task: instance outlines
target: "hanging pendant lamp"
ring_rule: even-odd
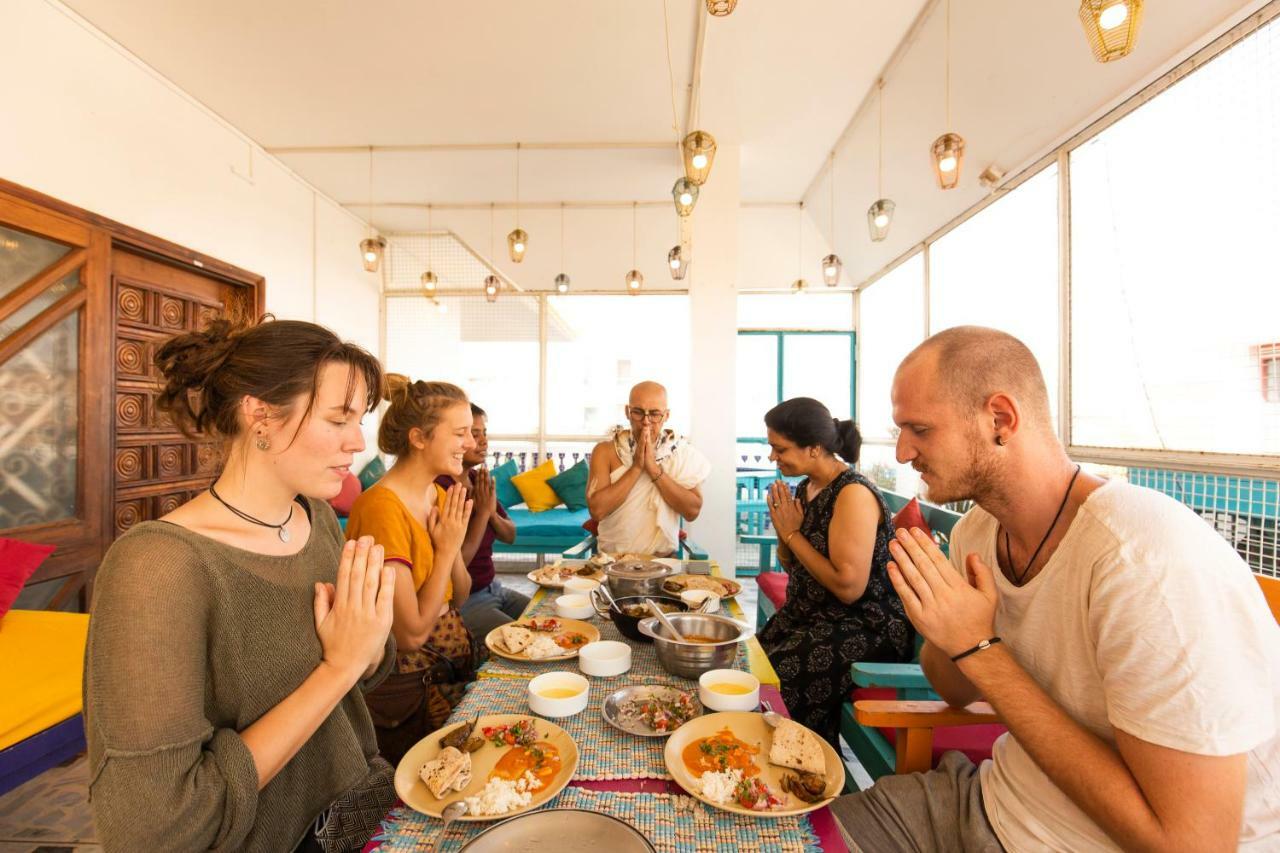
[[[372,216],[373,188],[373,146],[368,146],[368,196],[367,215],[368,235],[360,244],[363,268],[368,272],[377,273],[387,245],[385,238],[373,235]]]
[[[699,186],[686,177],[681,177],[675,183],[672,190],[672,194],[678,215],[685,218],[691,214],[696,203],[699,193]]]
[[[699,130],[689,133],[682,142],[681,149],[686,179],[698,186],[702,186],[707,181],[716,154],[716,142],[711,134]]]
[[[560,266],[563,271],[565,268],[565,206],[563,201],[560,206],[561,214],[560,221],[561,227]],[[570,288],[570,278],[566,273],[562,271],[554,278],[554,286],[556,291],[561,294],[567,293]]]
[[[438,277],[432,270],[432,249],[434,240],[433,233],[433,226],[432,205],[428,204],[427,254],[428,258],[427,268],[420,277],[422,289],[429,294],[434,294],[438,287]]]
[[[801,295],[808,289],[808,282],[803,278],[802,271],[803,265],[802,261],[803,255],[803,214],[804,202],[800,201],[797,206],[797,279],[793,281],[791,288],[794,294]]]
[[[707,11],[711,16],[722,17],[726,16],[733,12],[737,4],[737,0],[706,0]]]
[[[519,227],[520,209],[520,154],[521,144],[516,142],[516,158],[515,209],[516,227],[507,236],[509,256],[513,263],[522,263],[528,244],[529,234]]]
[[[679,281],[684,279],[687,273],[691,261],[681,245],[677,244],[668,253],[667,259],[671,276],[673,280]]]
[[[642,287],[644,278],[642,274],[636,266],[637,252],[637,209],[638,203],[633,201],[633,268],[628,271],[624,279],[627,290],[633,293],[637,291]]]
[[[501,288],[501,281],[497,276],[490,274],[484,279],[484,289],[486,301],[492,303],[497,301],[498,295]]]
[[[936,178],[941,189],[948,190],[955,188],[959,181],[965,142],[959,134],[949,131],[936,138],[931,147],[931,156]],[[951,1],[946,0],[945,71],[945,93],[946,127],[951,126],[950,99],[950,58],[951,36]]]
[[[822,276],[825,286],[834,287],[838,285],[842,268],[842,262],[838,255],[833,252],[823,257],[821,263]],[[835,153],[833,149],[829,158],[829,187],[830,191],[829,206],[829,226],[830,240],[833,248],[836,240],[835,221],[835,192],[834,159]]]
[[[884,197],[883,188],[883,92],[884,82],[882,78],[878,83],[879,118],[878,143],[878,198],[867,210],[867,220],[870,237],[873,242],[880,242],[887,238],[896,205],[892,200]]]
[[[1079,10],[1079,16],[1092,52],[1098,62],[1106,63],[1129,55],[1135,47],[1143,13],[1143,0],[1082,0]]]

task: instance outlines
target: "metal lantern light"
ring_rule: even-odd
[[[936,178],[941,189],[945,190],[954,189],[958,185],[964,150],[964,140],[959,134],[948,132],[937,138],[932,145],[931,154]]]
[[[672,190],[672,194],[677,212],[681,217],[686,217],[691,214],[698,198],[699,190],[698,185],[685,177],[681,177],[675,183]]]
[[[625,275],[625,281],[627,289],[632,292],[638,291],[642,287],[644,278],[642,273],[637,269],[632,269]]]
[[[1079,16],[1092,52],[1096,60],[1103,63],[1122,58],[1130,54],[1135,47],[1143,13],[1143,0],[1082,0],[1079,10]]]
[[[834,287],[838,285],[842,268],[842,260],[835,254],[829,254],[822,259],[822,277],[825,285],[829,287]]]
[[[896,205],[891,199],[881,198],[876,201],[868,208],[867,215],[868,227],[872,241],[877,242],[883,241],[887,236],[892,223],[892,218]]]
[[[522,228],[516,228],[507,235],[507,239],[510,259],[516,263],[520,263],[523,259],[528,243],[528,234]]]
[[[570,288],[570,278],[566,273],[561,273],[556,276],[554,283],[557,293],[564,294],[568,292]]]
[[[366,272],[377,273],[387,244],[386,238],[379,236],[363,239],[360,244],[363,266]]]
[[[806,280],[802,278],[795,280],[792,284],[792,290],[795,295],[802,295],[808,290],[808,284]]]
[[[484,289],[486,301],[492,303],[497,301],[499,291],[501,288],[501,280],[496,276],[491,274],[484,279]]]
[[[687,273],[690,262],[688,256],[683,250],[682,245],[676,245],[669,252],[667,257],[670,273],[673,280],[679,281],[684,279]]]
[[[420,280],[422,288],[426,293],[435,293],[438,286],[438,278],[434,272],[428,270],[421,275]]]
[[[681,147],[686,179],[699,187],[707,181],[716,154],[716,141],[711,134],[698,130],[690,133],[684,138]]]
[[[733,12],[736,6],[737,0],[706,0],[707,11],[712,16],[721,17],[726,16]]]

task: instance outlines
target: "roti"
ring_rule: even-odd
[[[826,764],[822,748],[817,736],[802,726],[789,719],[783,719],[776,728],[769,754],[769,761],[774,764],[820,775],[825,774]]]
[[[463,791],[471,781],[471,756],[453,747],[445,747],[437,757],[423,765],[419,772],[420,777],[435,798],[442,799],[450,790]]]
[[[518,625],[503,625],[500,630],[500,636],[504,647],[513,654],[519,654],[533,642],[534,636],[532,631]]]

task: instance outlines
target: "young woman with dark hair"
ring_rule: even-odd
[[[379,450],[397,458],[389,471],[353,503],[346,530],[348,538],[368,535],[385,548],[385,560],[394,566],[396,588],[393,633],[399,649],[395,672],[366,697],[382,754],[395,763],[422,737],[442,725],[474,676],[476,660],[474,639],[457,610],[469,595],[472,581],[460,554],[473,504],[460,484],[443,490],[435,481],[442,474],[461,474],[465,453],[473,447],[471,409],[465,393],[456,386],[441,382],[412,381],[398,374],[386,376],[386,397],[391,405],[384,411],[378,434]]]
[[[794,496],[784,481],[776,480],[769,490],[768,503],[781,561],[789,576],[786,602],[760,632],[759,639],[780,678],[783,697],[793,717],[838,745],[839,709],[852,690],[850,667],[854,661],[908,661],[913,654],[914,631],[887,576],[888,544],[893,536],[889,509],[876,486],[852,467],[859,458],[862,437],[853,421],[834,419],[825,405],[811,398],[792,398],[773,408],[765,416],[771,459],[784,477],[803,476]]]
[[[101,842],[106,850],[207,850],[281,851],[335,845],[357,850],[377,826],[360,822],[354,800],[393,803],[392,768],[379,757],[374,731],[360,692],[386,675],[395,655],[389,639],[394,579],[372,539],[346,543],[327,500],[337,494],[355,454],[364,449],[360,419],[377,402],[382,372],[372,355],[312,323],[275,320],[240,329],[221,319],[204,331],[181,334],[160,345],[156,359],[162,385],[156,404],[186,435],[221,439],[226,461],[213,486],[158,520],[139,523],[112,544],[97,574],[84,684],[91,801]]]
[[[463,471],[458,474],[441,474],[435,482],[444,489],[456,483],[468,489],[474,504],[472,513],[461,549],[463,560],[472,579],[471,593],[459,609],[465,623],[476,637],[484,637],[495,628],[520,617],[529,603],[529,597],[504,586],[496,573],[493,557],[494,541],[515,542],[516,528],[496,495],[496,485],[485,464],[488,450],[487,427],[487,413],[473,402],[471,432],[474,445],[463,457]]]

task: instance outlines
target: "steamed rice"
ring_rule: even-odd
[[[516,780],[507,780],[492,776],[481,791],[476,795],[464,798],[467,813],[474,815],[500,815],[530,805],[532,798],[532,793],[543,786],[541,782],[531,771],[526,771],[522,777]]]

